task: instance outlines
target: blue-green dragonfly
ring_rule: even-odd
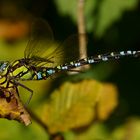
[[[86,58],[80,59],[73,53],[77,51],[75,46],[71,46],[71,43],[67,41],[63,44],[58,46],[53,48],[55,49],[51,49],[54,44],[53,35],[52,31],[50,27],[45,21],[41,20],[37,20],[32,24],[31,36],[27,46],[24,52],[24,58],[17,60],[13,62],[4,61],[0,61],[0,89],[4,90],[5,89],[14,87],[21,86],[25,88],[31,92],[30,100],[32,96],[33,92],[31,89],[20,83],[20,81],[27,80],[44,80],[53,75],[58,73],[67,71],[77,67],[81,67],[81,66],[89,64],[98,63],[102,61],[106,61],[114,59],[119,59],[125,56],[138,56],[140,55],[140,51],[127,51],[113,52],[105,54],[101,54],[96,56],[91,56]],[[68,51],[68,53],[64,60],[63,59],[63,58],[65,54],[65,50],[71,50],[67,47],[71,47],[72,51]],[[65,47],[66,49],[62,48]],[[10,97],[10,92],[9,95]]]

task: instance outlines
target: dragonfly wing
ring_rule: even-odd
[[[36,62],[37,61],[36,58],[42,58],[43,60],[42,55],[49,50],[52,45],[54,41],[53,38],[53,34],[51,29],[48,23],[41,19],[37,19],[36,21],[35,19],[31,27],[31,33],[30,38],[28,42],[27,46],[24,52],[24,57],[27,59],[31,59],[32,61],[30,62],[33,62],[34,58]],[[46,60],[44,57],[44,61]]]
[[[78,54],[78,38],[76,35],[70,36],[65,42],[60,45],[54,42],[53,35],[52,31],[48,23],[41,19],[38,19],[33,23],[31,32],[31,36],[26,48],[24,54],[25,59],[29,60],[29,64],[32,65],[36,66],[40,66],[55,67],[55,66],[70,62],[71,61],[77,60],[79,55]]]
[[[58,45],[54,51],[47,56],[47,60],[51,62],[55,62],[53,64],[53,66],[57,66],[63,64],[70,63],[68,62],[74,61],[79,59],[79,53],[78,44],[79,46],[78,39],[78,35],[71,35],[71,36],[67,38],[64,42]]]

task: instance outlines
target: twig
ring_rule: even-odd
[[[45,125],[42,120],[34,113],[30,110],[31,109],[26,108],[32,118],[33,119],[43,128],[45,129],[43,130],[47,131],[45,132],[49,134],[49,131],[47,125],[46,127],[46,123]]]
[[[50,140],[64,140],[64,137],[60,134],[58,133],[50,136]]]
[[[32,118],[33,120],[34,118],[34,122],[35,121],[44,129],[47,134],[49,134],[49,136],[50,138],[48,139],[53,140],[62,140],[65,138],[59,133],[51,134],[49,131],[49,129],[47,125],[33,112],[29,109],[27,108],[28,111]]]
[[[86,36],[85,25],[84,10],[84,8],[85,0],[78,0],[78,27],[79,41],[79,46],[80,58],[84,58],[87,57],[87,46],[86,48],[87,42]],[[87,66],[84,66],[84,68],[88,68],[90,66],[85,65]]]

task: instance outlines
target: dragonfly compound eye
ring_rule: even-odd
[[[6,71],[6,69],[9,65],[10,64],[6,61],[2,61],[1,63],[0,61],[0,73],[2,73]]]

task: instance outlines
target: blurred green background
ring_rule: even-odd
[[[60,83],[66,80],[71,80],[77,81],[86,78],[94,79],[115,84],[118,88],[119,94],[119,105],[107,121],[95,124],[93,128],[91,127],[87,134],[79,136],[77,139],[82,140],[98,140],[120,140],[126,138],[132,140],[139,140],[140,136],[139,132],[140,126],[140,121],[139,117],[140,113],[140,73],[139,75],[140,67],[140,58],[125,58],[118,61],[113,61],[92,65],[91,68],[84,73],[74,76],[67,76],[62,75],[62,77],[49,79],[45,81],[34,81],[24,82],[25,85],[33,89],[34,95],[28,107],[34,112],[35,112],[47,96],[53,89],[57,88]],[[29,29],[28,25],[31,16],[42,18],[48,21],[53,31],[55,38],[61,42],[62,42],[70,35],[77,32],[77,5],[78,1],[72,0],[71,1],[65,0],[42,0],[38,1],[34,0],[0,0],[0,60],[4,60],[13,61],[23,57],[25,48],[27,44]],[[129,0],[125,1],[119,0],[86,0],[84,9],[86,29],[88,39],[87,51],[89,56],[92,55],[114,51],[129,50],[140,50],[140,4],[139,0]],[[20,140],[24,139],[44,140],[48,139],[48,135],[44,129],[35,121],[28,127],[26,127],[15,121],[9,121],[5,119],[0,119],[0,140]],[[25,89],[19,88],[22,99],[24,103],[29,96],[28,93]],[[65,139],[71,140],[75,140],[76,134],[71,131],[64,134]],[[131,131],[131,135],[129,138],[129,131]],[[94,138],[89,135],[94,134]],[[101,135],[103,137],[97,137]]]

